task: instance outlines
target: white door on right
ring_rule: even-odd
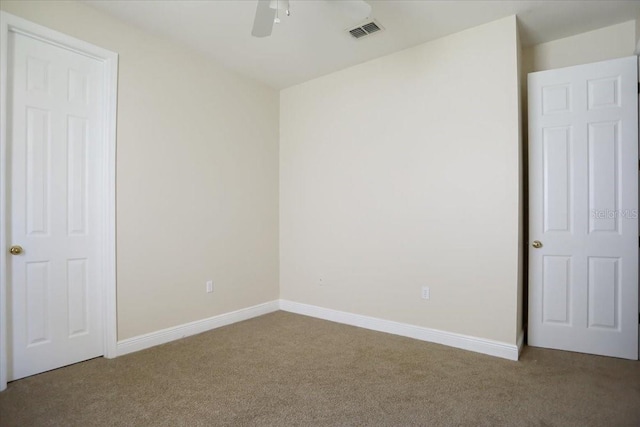
[[[597,63],[529,74],[528,85],[529,107],[529,302],[528,345],[638,360],[638,164],[638,92],[637,57],[629,57]]]

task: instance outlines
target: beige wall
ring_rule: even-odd
[[[259,83],[243,78],[184,48],[147,34],[90,7],[74,2],[16,2],[3,0],[0,6],[3,10],[110,50],[120,54],[118,101],[117,164],[117,268],[118,338],[123,339],[250,306],[278,298],[278,92]],[[213,294],[204,293],[206,279],[214,279],[216,288]]]
[[[638,15],[635,20],[635,31],[636,49],[635,53],[640,55],[640,15]]]
[[[289,300],[514,344],[518,333],[519,173],[519,122],[516,17],[509,17],[319,78],[281,91],[280,118],[280,257],[281,297]],[[431,300],[420,300],[421,285],[431,286]]]
[[[584,64],[633,55],[636,47],[636,24],[634,19],[626,22],[565,38],[533,46],[524,50],[524,65],[526,73]]]

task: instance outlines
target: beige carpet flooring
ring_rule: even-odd
[[[5,426],[298,426],[324,425],[339,426],[640,426],[640,362],[525,347],[520,362],[513,362],[479,354],[282,312],[271,314],[112,360],[99,358],[10,383],[7,390],[0,394],[0,425]]]

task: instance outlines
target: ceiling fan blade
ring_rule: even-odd
[[[335,6],[339,8],[342,13],[347,16],[351,19],[355,21],[360,21],[365,19],[371,17],[372,11],[372,7],[369,3],[364,0],[343,0],[339,1],[331,1],[330,3]]]
[[[270,36],[272,32],[276,10],[271,8],[270,7],[270,0],[258,0],[258,2],[252,32],[253,37],[263,37]]]

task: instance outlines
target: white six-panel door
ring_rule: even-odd
[[[81,54],[17,33],[9,33],[9,89],[8,104],[10,177],[9,182],[9,245],[21,247],[23,252],[9,258],[10,350],[8,365],[8,380],[16,379],[98,356],[103,354],[102,304],[98,278],[103,272],[101,248],[100,193],[98,186],[101,171],[99,139],[104,131],[104,72],[100,62]]]
[[[529,178],[530,200],[529,257],[529,316],[528,345],[632,359],[638,359],[638,152],[637,57],[630,57],[604,62],[529,74]]]

